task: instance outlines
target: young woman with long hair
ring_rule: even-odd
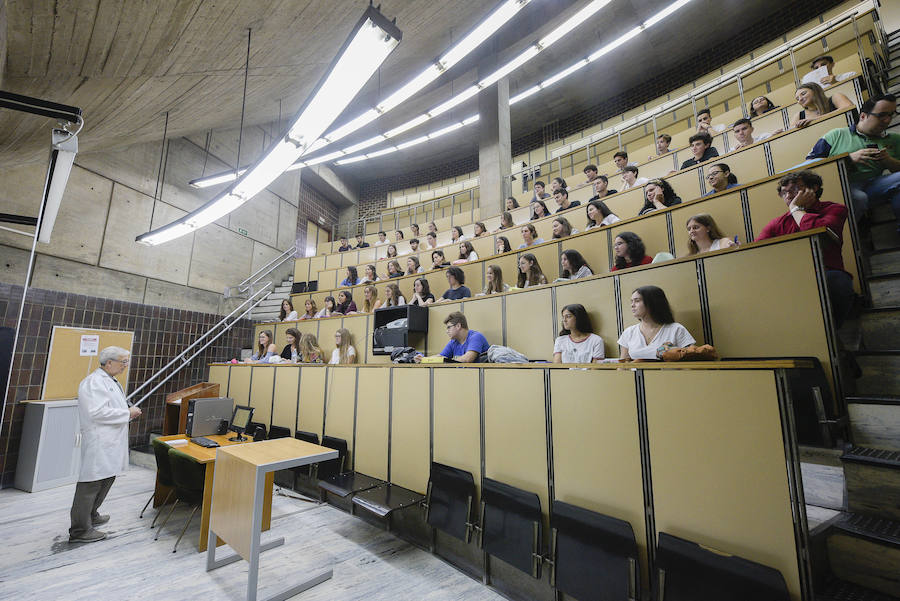
[[[291,300],[286,298],[282,302],[279,317],[280,321],[293,321],[298,319],[297,311],[295,311]]]
[[[524,288],[545,284],[547,283],[547,279],[543,273],[535,255],[530,253],[525,253],[519,257],[518,264],[519,269],[517,287]]]
[[[431,293],[429,283],[425,278],[421,277],[414,280],[414,294],[409,304],[419,306],[424,306],[435,302],[435,296]]]
[[[281,353],[281,357],[286,360],[296,363],[300,352],[300,347],[301,333],[295,328],[288,328],[285,333],[287,343]]]
[[[729,248],[736,245],[733,239],[724,236],[721,232],[712,216],[708,214],[698,214],[689,218],[686,225],[689,237],[688,248],[689,254],[691,255]]]
[[[657,286],[643,286],[634,290],[631,296],[631,312],[639,323],[626,328],[618,340],[621,362],[637,359],[658,359],[662,352],[671,348],[681,348],[694,344],[695,340],[684,326],[676,322],[664,291]]]
[[[509,289],[509,285],[505,283],[504,284],[502,270],[498,265],[494,264],[487,266],[485,274],[486,284],[482,294],[486,295],[507,292]]]
[[[319,345],[315,335],[308,333],[303,333],[300,339],[300,352],[299,361],[303,363],[323,363],[325,354]]]
[[[399,286],[395,283],[387,284],[386,290],[387,298],[382,306],[384,307],[397,306],[402,306],[406,304],[406,300],[402,295]]]
[[[335,333],[335,341],[336,347],[333,351],[329,364],[352,364],[357,362],[357,358],[356,351],[351,342],[351,335],[348,329],[344,328],[340,328]]]
[[[304,301],[305,311],[299,318],[299,320],[312,319],[317,317],[317,311],[318,311],[315,300],[311,299],[307,299]]]
[[[365,286],[364,293],[363,312],[368,313],[373,311],[383,305],[379,299],[378,301],[378,293],[377,289],[374,285],[370,284]]]
[[[561,311],[562,328],[554,343],[553,363],[586,363],[601,362],[605,357],[605,351],[603,339],[593,332],[593,328],[590,317],[583,305],[579,304],[568,304]]]
[[[652,262],[652,257],[646,255],[646,251],[644,243],[638,235],[632,232],[621,232],[614,240],[613,250],[615,263],[609,271],[615,271],[635,266],[648,264]]]
[[[560,260],[562,269],[562,277],[566,279],[577,279],[593,275],[593,271],[579,251],[572,249],[562,251]]]

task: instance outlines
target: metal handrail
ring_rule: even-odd
[[[225,317],[209,329],[163,367],[153,374],[142,384],[126,397],[126,401],[134,397],[137,393],[148,385],[160,374],[174,364],[205,338],[211,334],[214,330],[227,322],[227,320],[249,303],[260,293],[265,292],[265,295],[260,298],[246,311],[226,328],[222,331],[228,331],[239,320],[251,310],[268,297],[273,292],[265,289],[273,282],[269,281],[264,287],[253,294],[240,305]],[[190,359],[186,360],[182,366],[177,369],[175,373],[192,360],[195,355]],[[151,393],[157,389],[155,387]],[[206,348],[207,345],[201,348]]]
[[[244,292],[251,288],[263,278],[296,254],[296,245],[284,251],[277,257],[265,265],[249,276],[235,287],[241,292]]]

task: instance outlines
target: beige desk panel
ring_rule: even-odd
[[[250,561],[250,544],[252,538],[256,473],[256,466],[226,453],[217,453],[213,480],[212,509],[209,528],[215,532],[217,536],[228,544],[245,560]],[[243,485],[234,485],[240,481]]]
[[[328,375],[327,397],[325,412],[325,434],[346,440],[352,459],[355,455],[353,444],[354,420],[357,368],[345,367],[327,367]],[[350,467],[353,463],[348,460],[346,467]]]
[[[797,164],[802,162],[809,151],[824,134],[833,129],[841,127],[847,127],[847,118],[844,113],[833,116],[812,124],[798,131],[794,131],[789,135],[781,137],[771,141],[770,145],[775,173],[787,170]],[[791,120],[798,111],[799,107],[790,113]]]
[[[503,296],[488,295],[477,300],[464,303],[465,314],[469,327],[482,333],[490,344],[503,344],[503,329],[502,310]]]
[[[472,473],[477,488],[480,488],[481,468],[480,432],[481,428],[480,391],[478,369],[433,369],[434,385],[433,392],[434,406],[433,429],[434,433],[433,448],[434,461]]]
[[[292,327],[295,327],[301,334],[311,334],[316,337],[318,343],[318,326],[319,328],[318,320],[311,319],[295,322]],[[305,306],[297,310],[299,312],[305,311]],[[318,311],[322,307],[317,307]]]
[[[698,213],[707,213],[712,216],[724,237],[733,239],[737,235],[741,243],[747,242],[744,230],[744,222],[740,196],[740,192],[727,192],[706,199],[700,206],[692,205],[677,209],[671,210],[672,223],[675,245],[675,255],[679,258],[689,256],[688,247],[689,238],[686,225],[689,218]]]
[[[507,345],[524,354],[530,359],[551,359],[556,330],[554,329],[555,317],[552,313],[551,288],[544,288],[525,293],[511,294],[506,296],[506,322],[512,326],[507,328]]]
[[[622,192],[622,181],[621,176],[610,176],[609,188],[613,189],[620,190],[620,193],[610,198],[606,202],[607,206],[621,219],[628,219],[637,216],[644,202],[644,194],[642,188],[638,187]]]
[[[429,401],[430,385],[430,370],[418,369],[393,369],[393,376],[391,442],[391,482],[424,495],[426,491],[430,467],[430,405]]]
[[[656,524],[657,531],[681,537],[773,567],[781,571],[793,598],[800,599],[799,578],[783,443],[774,376],[770,371],[693,372],[687,371],[644,372]]]
[[[323,433],[326,379],[329,369],[321,367],[301,367],[301,374],[299,400],[296,429],[319,434],[320,440]]]
[[[444,348],[449,340],[443,320],[452,312],[461,310],[461,302],[448,302],[444,303],[429,305],[428,312],[427,355],[436,355]],[[437,299],[440,293],[435,293],[432,288],[432,292]]]
[[[636,288],[646,285],[654,285],[659,287],[665,292],[676,321],[686,327],[699,345],[704,342],[699,292],[697,282],[696,267],[693,261],[676,264],[671,264],[661,268],[647,269],[624,274],[620,278],[623,325],[626,328],[638,322],[631,313],[630,298]],[[727,279],[728,283],[732,281],[734,273],[743,273],[732,269]],[[734,356],[746,356],[746,353],[734,353]],[[742,307],[738,302],[733,308]]]
[[[693,200],[700,197],[700,178],[697,168],[671,176],[665,178],[675,191],[676,194],[684,201]],[[708,162],[707,165],[715,164],[716,160]],[[722,151],[723,147],[718,147]]]
[[[254,407],[253,421],[269,425],[271,420],[275,373],[279,368],[268,366],[251,367],[253,373],[249,401],[250,406]]]
[[[371,344],[371,338],[367,328],[367,322],[370,317],[369,315],[353,315],[345,317],[342,322],[342,327],[350,331],[352,343],[356,350],[358,360],[356,362],[362,363]],[[333,347],[334,345],[333,334],[331,341]],[[330,359],[330,354],[326,357],[326,361]]]
[[[220,395],[224,397],[230,396],[228,391],[229,377],[231,367],[227,365],[214,365],[209,367],[208,382],[219,384]]]
[[[302,367],[284,366],[279,366],[275,371],[274,397],[272,415],[272,425],[290,428],[292,436],[297,417],[297,412],[299,393],[299,379]]]
[[[740,185],[747,184],[756,180],[768,177],[768,169],[765,157],[765,149],[763,144],[759,144],[750,148],[744,149],[704,164],[704,176],[709,173],[710,168],[717,163],[724,163],[728,165],[731,171],[737,178]],[[780,122],[780,112],[776,111],[776,116]],[[711,189],[708,182],[707,189]],[[761,129],[755,131],[761,133]]]
[[[557,297],[556,334],[562,329],[561,318],[561,312],[566,305],[578,303],[583,305],[589,314],[595,333],[603,338],[606,357],[618,357],[618,328],[615,307],[614,279],[610,278],[597,278],[599,279],[577,281],[573,283],[557,287],[556,292]]]
[[[250,402],[250,392],[251,374],[252,366],[248,365],[235,365],[231,367],[230,378],[230,383],[228,389],[229,397],[233,398],[236,405],[248,405]]]
[[[539,496],[546,526],[549,504],[549,494],[547,478],[547,456],[544,383],[542,370],[513,370],[491,369],[484,372],[485,422],[485,476],[498,481],[535,493]]]
[[[449,289],[449,285],[446,274],[446,268],[444,269],[438,269],[424,272],[424,276],[429,284],[431,292],[435,297],[435,301],[440,300],[442,294]],[[453,260],[452,258],[447,258],[445,252],[445,260],[449,262]],[[427,270],[431,265],[430,260],[426,267]]]
[[[495,256],[486,262],[486,268],[491,265],[497,265],[501,270],[504,284],[505,283],[512,287],[516,285],[517,277],[517,256],[515,252]],[[514,232],[513,229],[508,231]]]
[[[279,323],[274,325],[274,335],[277,352],[280,354],[282,350],[287,344],[286,332],[288,328],[294,327],[294,321],[289,323]]]
[[[388,477],[388,442],[389,430],[390,369],[378,367],[369,368],[359,367],[358,372],[355,459],[354,470],[385,481]]]
[[[611,229],[611,240],[613,245],[617,236],[623,232],[632,232],[638,235],[644,243],[646,248],[646,254],[652,258],[659,252],[669,252],[668,237],[668,232],[665,213],[652,214],[640,220],[625,224],[615,224]],[[610,257],[610,266],[614,260],[614,250]]]
[[[324,360],[326,363],[330,360],[332,352],[336,347],[335,336],[336,331],[342,327],[343,318],[339,317],[333,317],[325,319],[319,320],[318,342],[325,355]]]

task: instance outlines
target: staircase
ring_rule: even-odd
[[[259,322],[279,321],[281,303],[285,299],[289,299],[293,281],[293,275],[290,275],[278,285],[274,287],[272,294],[255,308],[251,315],[253,320]],[[298,314],[303,312],[303,308],[298,309]]]
[[[845,398],[848,410],[850,443],[839,454],[833,468],[814,467],[843,477],[843,498],[834,508],[839,510],[832,518],[811,530],[811,546],[816,577],[816,596],[818,601],[893,601],[900,599],[900,241],[895,218],[888,205],[874,207],[869,216],[871,225],[870,240],[863,241],[865,259],[864,274],[870,289],[870,306],[864,309],[858,320],[842,329],[841,339],[861,368],[861,377],[846,379],[853,390]],[[889,35],[890,93],[900,94],[900,34],[900,29]],[[896,118],[890,132],[900,133],[900,121]],[[811,492],[822,484],[823,478],[809,483]],[[812,467],[803,473],[816,473]]]

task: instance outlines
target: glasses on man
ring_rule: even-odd
[[[711,171],[707,174],[706,178],[708,179],[712,179],[723,173],[723,171]]]
[[[871,116],[880,119],[886,119],[884,118],[892,119],[896,115],[900,114],[900,111],[893,111],[877,112],[867,113]]]

